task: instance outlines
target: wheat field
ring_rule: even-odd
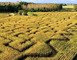
[[[5,18],[0,17],[0,60],[77,60],[77,12],[33,12],[38,15],[36,16],[17,16],[3,17]]]

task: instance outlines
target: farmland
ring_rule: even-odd
[[[33,12],[38,15],[36,16],[10,16],[8,17],[0,15],[1,16],[0,19],[0,60],[77,60],[77,12]]]

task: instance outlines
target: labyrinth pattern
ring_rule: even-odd
[[[0,60],[76,60],[77,58],[77,13],[69,12],[70,13],[65,12],[61,13],[59,12],[52,12],[44,13],[40,12],[42,13],[37,13],[36,12],[37,16],[17,16],[7,17],[0,19]]]

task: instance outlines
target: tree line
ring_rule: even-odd
[[[37,4],[33,3],[23,2],[14,3],[8,2],[10,3],[0,3],[0,12],[18,12],[19,10],[23,10],[31,12],[45,12],[58,11],[71,11],[71,9],[67,9],[67,10],[62,9],[62,4]],[[77,10],[77,5],[74,6],[76,6],[75,10]]]
[[[24,2],[20,2],[16,4],[9,2],[10,3],[5,4],[7,3],[0,3],[0,12],[18,12],[18,10],[26,10],[32,12],[45,12],[52,11],[56,11],[60,9],[61,9],[61,4],[37,4]]]

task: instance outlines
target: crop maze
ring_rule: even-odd
[[[33,60],[31,59],[36,60],[46,60],[44,59],[49,60],[47,59],[52,60],[54,59],[55,60],[57,59],[58,60],[64,60],[64,57],[67,56],[65,59],[68,60],[66,59],[70,60],[71,56],[72,57],[73,60],[75,60],[76,56],[77,56],[76,51],[73,51],[73,46],[74,44],[76,46],[77,46],[77,44],[75,44],[76,42],[77,43],[76,39],[75,38],[72,42],[72,39],[76,36],[77,36],[77,23],[75,19],[75,21],[71,20],[75,18],[74,16],[72,19],[68,15],[67,18],[68,16],[67,20],[66,17],[65,19],[66,13],[65,16],[60,19],[64,19],[62,20],[56,20],[57,17],[55,17],[55,19],[55,20],[54,20],[50,18],[46,18],[46,16],[44,17],[40,17],[40,19],[43,19],[41,20],[40,21],[38,16],[38,18],[33,16],[34,17],[24,17],[24,19],[21,15],[19,19],[19,17],[11,17],[3,18],[5,19],[1,22],[0,23],[0,60]],[[76,50],[77,49],[75,46],[74,50]],[[72,46],[71,44],[70,46],[70,44],[73,42],[73,44]],[[67,53],[63,53],[66,51],[67,51]],[[69,57],[70,53],[72,55],[70,56]],[[49,17],[51,15],[50,13]],[[31,19],[34,18],[34,20]],[[68,49],[72,48],[71,49],[71,50]],[[57,15],[56,13],[55,15]],[[67,54],[69,53],[69,55]],[[54,17],[54,14],[53,15]],[[65,55],[62,55],[63,54]]]

